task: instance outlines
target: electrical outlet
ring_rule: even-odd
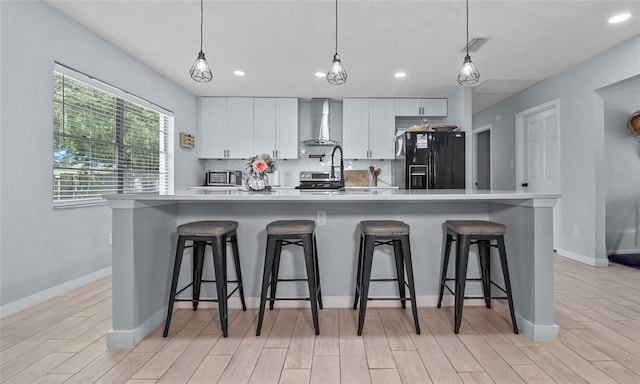
[[[579,227],[578,225],[574,225],[573,228],[573,235],[575,236],[579,236]]]
[[[317,211],[316,220],[318,226],[322,226],[326,225],[326,211]]]
[[[112,233],[109,233],[108,238],[108,245],[112,245]]]

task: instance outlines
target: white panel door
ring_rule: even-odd
[[[395,112],[395,116],[417,116],[421,115],[422,103],[421,99],[396,99]]]
[[[528,116],[524,117],[524,181],[527,185],[524,190],[534,192],[554,192],[558,191],[558,185],[557,181],[559,162],[557,150],[557,121],[555,109],[550,109]]]
[[[228,158],[248,158],[254,155],[253,150],[253,98],[228,98],[227,105],[228,119],[227,123],[228,143]]]
[[[276,103],[276,157],[282,159],[298,159],[298,98],[277,98]]]
[[[448,110],[447,111],[448,105],[448,99],[442,98],[437,99],[422,99],[422,114],[425,116],[447,116]]]
[[[346,99],[343,100],[343,141],[344,157],[351,159],[363,159],[368,158],[369,146],[369,99]]]
[[[395,130],[395,99],[370,99],[370,106],[369,141],[370,158],[381,159],[395,159],[395,142],[394,138]]]
[[[276,98],[254,98],[254,132],[253,136],[254,154],[268,154],[271,156],[275,157],[276,143]]]
[[[227,144],[227,99],[215,97],[200,97],[200,110],[199,139],[195,140],[198,144],[198,153],[200,158],[223,158],[226,156]]]

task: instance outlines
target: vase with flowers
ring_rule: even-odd
[[[246,185],[249,190],[256,191],[270,191],[271,189],[269,184],[267,175],[274,172],[277,166],[274,160],[267,154],[260,154],[262,155],[257,155],[249,159],[247,163],[247,170],[249,171],[249,175],[246,181]]]

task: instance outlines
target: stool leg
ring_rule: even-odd
[[[419,324],[419,320],[417,310],[414,276],[413,272],[412,259],[409,237],[408,235],[401,236],[401,256],[404,261],[406,267],[406,271],[410,296],[413,315],[415,328],[418,335],[421,333]],[[404,279],[402,282],[404,286]]]
[[[230,243],[231,241],[234,262],[236,274],[236,278],[238,282],[238,286],[239,294],[241,301],[243,311],[246,311],[246,306],[243,285],[240,262],[239,252],[237,239],[237,235],[235,234],[230,237]]]
[[[256,330],[256,336],[260,336],[261,329],[264,317],[264,313],[266,304],[267,296],[267,292],[270,282],[273,265],[275,251],[276,245],[276,241],[273,237],[268,235],[267,238],[267,243],[265,253],[265,261],[263,273],[262,284],[261,296],[260,300],[259,315],[258,322]]]
[[[360,308],[358,322],[358,335],[361,337],[365,319],[371,273],[373,256],[375,244],[375,238],[372,236],[368,236],[364,235],[364,248],[362,262],[362,270],[360,290],[361,299],[360,300]]]
[[[399,293],[400,299],[405,299],[406,297],[405,283],[404,272],[404,262],[403,251],[401,241],[397,240],[393,241],[395,263],[396,267],[396,274],[398,282]],[[406,300],[401,300],[402,309],[406,309]]]
[[[269,309],[272,310],[274,306],[276,296],[276,292],[278,281],[279,270],[281,253],[282,247],[282,240],[276,240],[275,245],[275,251],[273,264],[271,274],[270,298]]]
[[[442,263],[440,284],[439,293],[439,297],[437,305],[437,308],[441,308],[441,305],[446,281],[446,277],[448,270],[448,265],[450,256],[451,246],[452,241],[453,243],[453,238],[450,234],[445,234],[445,244],[443,252]]]
[[[198,309],[197,308],[199,303],[201,288],[203,271],[206,242],[198,241],[193,241],[193,276],[192,278],[193,284],[192,306],[194,311]]]
[[[316,237],[314,233],[313,238],[313,245],[314,261],[316,281],[317,286],[318,304],[320,309],[323,309],[321,287],[319,269],[318,255]]]
[[[355,310],[357,307],[359,299],[359,293],[361,289],[362,266],[363,254],[363,246],[364,238],[362,234],[360,237],[358,256],[357,272],[356,281],[355,296],[353,308]]]
[[[177,287],[178,279],[184,250],[185,246],[185,241],[182,236],[178,236],[178,240],[177,245],[173,273],[171,287],[169,297],[168,310],[163,333],[163,337],[167,337],[171,320]]]
[[[456,265],[455,288],[455,303],[454,326],[454,333],[458,334],[462,318],[463,305],[464,301],[468,261],[469,247],[470,241],[467,235],[457,235]]]
[[[314,266],[313,240],[312,239],[313,234],[303,235],[302,240],[303,244],[305,261],[307,274],[311,305],[312,316],[316,335],[319,335],[318,310],[318,301],[316,277],[316,272]]]
[[[500,236],[497,240],[499,253],[503,272],[505,285],[512,323],[515,335],[519,333],[515,316],[510,280],[507,262],[505,246],[504,241],[504,237]]]
[[[490,245],[488,240],[478,240],[477,242],[480,271],[482,280],[483,296],[484,294],[485,300],[486,308],[491,308],[491,300],[489,297],[491,297],[490,260]]]
[[[226,240],[221,236],[216,236],[212,238],[213,258],[216,281],[220,322],[222,331],[224,337],[228,337],[228,323],[227,300],[227,276],[226,253]]]

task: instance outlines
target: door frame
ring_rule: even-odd
[[[472,168],[473,176],[473,181],[472,189],[477,189],[477,155],[478,151],[477,147],[478,143],[477,136],[479,134],[487,131],[491,131],[493,125],[488,124],[472,131],[472,148],[473,170]],[[493,175],[494,177],[493,168],[493,136],[494,135],[490,134],[489,148],[489,163],[490,173],[489,188],[493,190]]]
[[[561,167],[562,163],[561,148],[561,138],[560,99],[555,99],[548,102],[538,105],[516,114],[516,169],[515,190],[523,193],[524,189],[522,186],[524,171],[524,148],[525,142],[524,138],[525,120],[528,117],[554,108],[556,117],[556,149],[558,165],[556,183],[556,193],[561,193]],[[553,250],[559,250],[561,199],[558,199],[556,204],[553,208]]]

